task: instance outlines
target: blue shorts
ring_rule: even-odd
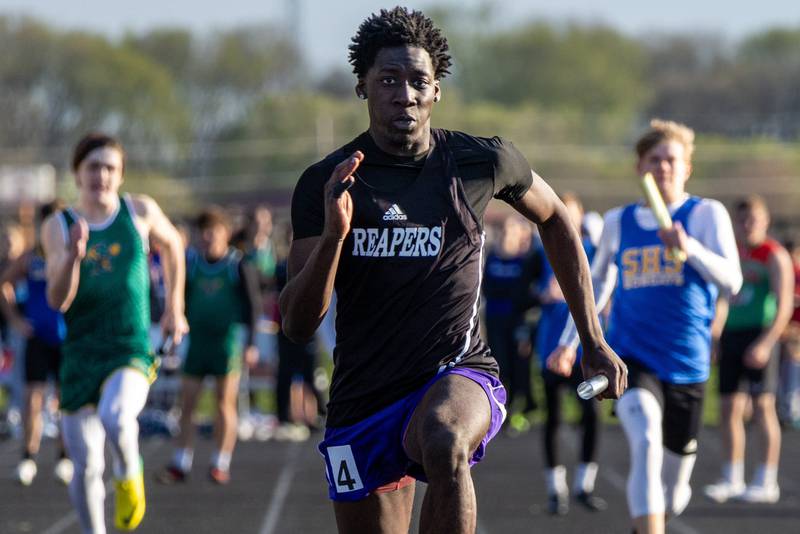
[[[335,501],[358,501],[373,493],[400,488],[416,479],[426,481],[422,467],[408,457],[403,444],[408,423],[415,409],[429,388],[439,379],[450,374],[462,375],[482,386],[490,402],[491,412],[491,421],[489,429],[470,460],[470,466],[479,462],[484,455],[487,444],[499,431],[506,415],[505,404],[506,392],[499,379],[488,373],[473,369],[456,367],[445,370],[434,377],[421,388],[365,419],[351,426],[326,429],[324,439],[318,447],[324,458],[330,498]]]

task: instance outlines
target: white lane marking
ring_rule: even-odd
[[[288,496],[289,492],[296,469],[297,457],[300,449],[298,443],[291,443],[288,448],[283,468],[280,474],[261,527],[258,534],[273,534],[276,530],[277,524],[281,515],[281,511]]]

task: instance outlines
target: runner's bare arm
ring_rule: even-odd
[[[533,183],[527,192],[513,207],[520,213],[538,225],[544,248],[576,324],[584,351],[582,365],[586,380],[597,374],[605,374],[609,380],[609,387],[600,397],[605,398],[619,398],[627,386],[627,378],[624,365],[605,342],[595,306],[590,269],[578,231],[571,223],[565,206],[549,186],[533,172]]]
[[[149,235],[160,248],[164,272],[165,296],[165,309],[161,319],[162,332],[171,334],[175,344],[179,343],[183,335],[188,332],[188,324],[185,317],[184,293],[185,279],[185,249],[180,235],[155,201],[146,195],[133,195],[132,199],[137,218],[145,225]]]
[[[25,337],[29,337],[32,333],[32,328],[30,324],[21,313],[16,303],[14,284],[26,277],[31,254],[32,253],[28,252],[21,255],[9,264],[0,276],[0,311],[2,315],[14,329],[21,333]]]
[[[335,278],[342,247],[342,240],[331,237],[316,236],[297,240],[292,243],[288,261],[289,281],[281,293],[279,299],[283,332],[295,342],[302,342],[311,338],[326,314],[331,301]]]
[[[769,264],[769,272],[770,286],[777,298],[777,313],[771,326],[763,335],[773,344],[778,342],[790,321],[794,311],[794,270],[791,257],[785,249],[779,248],[771,258]]]
[[[259,320],[263,309],[263,303],[258,280],[258,273],[253,265],[249,261],[242,260],[239,264],[239,274],[241,282],[241,295],[244,302],[244,323],[248,328],[247,346],[251,346],[255,345]]]
[[[59,215],[51,215],[43,224],[41,232],[41,240],[46,260],[47,296],[48,303],[52,308],[64,312],[68,309],[75,297],[78,287],[80,275],[80,262],[85,255],[89,232],[88,225],[85,220],[80,219],[70,228],[66,241]]]
[[[281,293],[279,301],[283,331],[292,341],[301,342],[311,338],[327,312],[330,303],[343,242],[350,230],[350,222],[353,211],[352,197],[341,184],[351,184],[354,179],[352,175],[363,159],[363,154],[358,151],[338,165],[325,185],[325,225],[322,235],[299,239],[292,242],[288,262],[288,283]]]

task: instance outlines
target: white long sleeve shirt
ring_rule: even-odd
[[[702,199],[689,215],[686,231],[688,236],[687,261],[708,282],[717,286],[723,295],[737,294],[742,285],[742,276],[737,247],[730,217],[724,206],[718,201],[711,199]],[[604,216],[604,228],[591,266],[594,295],[598,310],[603,309],[612,295],[617,281],[618,268],[615,260],[619,249],[621,237],[621,217],[624,206],[610,209]],[[636,207],[634,214],[636,221],[642,229],[653,230],[659,227],[650,207],[643,204]],[[579,340],[574,322],[570,316],[558,345],[577,347]],[[688,198],[687,194],[683,199],[667,206],[672,216]]]

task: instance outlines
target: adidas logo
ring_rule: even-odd
[[[409,218],[407,216],[397,204],[393,204],[385,213],[383,216],[383,221],[406,220]]]

